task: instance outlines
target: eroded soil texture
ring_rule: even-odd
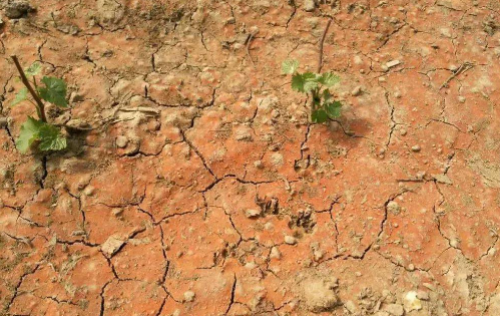
[[[0,315],[178,316],[185,315],[409,315],[500,315],[499,227],[500,149],[500,3],[493,0],[395,0],[391,1],[349,0],[314,1],[308,0],[52,0],[38,1],[0,0]],[[11,107],[15,94],[23,87],[10,56],[16,54],[25,67],[38,59],[45,75],[64,78],[68,82],[70,109],[48,108],[50,122],[70,127],[67,151],[45,155],[20,154],[13,145],[27,116],[34,115],[33,105],[26,101]],[[291,90],[290,77],[281,75],[281,62],[289,58],[300,60],[302,70],[334,71],[343,80],[333,90],[344,105],[341,118],[328,124],[309,124],[308,98]]]

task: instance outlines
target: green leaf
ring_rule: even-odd
[[[338,101],[336,101],[329,103],[325,104],[325,108],[326,112],[330,118],[336,118],[340,117],[342,104]]]
[[[312,112],[311,117],[313,123],[323,123],[327,121],[328,121],[328,114],[323,109],[319,109]]]
[[[56,127],[28,116],[28,118],[21,127],[20,134],[16,142],[16,147],[20,152],[25,153],[36,141],[40,142],[38,149],[42,151],[61,150],[67,147],[67,140],[61,135],[60,130]]]
[[[319,82],[327,87],[331,87],[336,84],[340,82],[340,78],[337,76],[331,73],[324,73],[323,76],[322,74],[318,80]]]
[[[303,74],[304,80],[304,90],[305,92],[309,92],[319,87],[318,75],[315,74],[310,72],[308,72]]]
[[[294,74],[292,77],[292,79],[291,86],[293,90],[300,92],[304,92],[304,87],[305,81],[303,75],[299,74]]]
[[[40,128],[43,124],[43,122],[37,120],[29,116],[28,118],[21,127],[20,134],[16,142],[16,147],[20,152],[25,153],[38,138]]]
[[[293,75],[292,80],[292,89],[299,92],[306,92],[306,93],[311,91],[318,87],[317,76],[316,74],[309,72],[305,72],[307,73],[299,74],[297,73]]]
[[[38,62],[36,61],[24,71],[26,76],[31,77],[37,75],[41,72],[41,64]]]
[[[282,64],[282,73],[285,74],[294,74],[297,70],[299,66],[299,62],[296,60],[285,60]]]
[[[66,138],[62,136],[59,129],[53,126],[48,124],[44,124],[39,131],[39,137],[41,141],[39,148],[42,151],[56,151],[64,149],[67,147],[67,143]]]
[[[67,107],[68,105],[66,98],[67,90],[66,83],[62,80],[57,78],[51,77],[43,77],[42,81],[45,85],[45,87],[37,88],[41,98],[60,107]]]
[[[27,99],[28,93],[28,91],[26,87],[25,87],[20,90],[19,90],[14,99],[11,105],[12,106],[14,106]]]

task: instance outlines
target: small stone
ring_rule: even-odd
[[[401,137],[402,136],[406,136],[407,134],[407,130],[405,129],[401,129],[400,132]]]
[[[408,270],[410,271],[414,271],[415,270],[415,266],[413,264],[409,264],[408,266]]]
[[[195,295],[196,294],[192,291],[188,291],[183,294],[184,298],[185,303],[186,302],[190,302],[194,301]]]
[[[237,141],[247,142],[251,142],[252,140],[252,136],[249,129],[243,128],[245,129],[238,129],[235,134],[235,137]]]
[[[271,156],[271,160],[272,164],[278,167],[283,165],[284,161],[283,155],[279,153],[273,153]]]
[[[464,96],[460,96],[459,95],[458,100],[460,103],[465,103],[466,99]]]
[[[257,266],[258,265],[254,262],[249,262],[245,264],[245,268],[251,270],[256,268]]]
[[[248,218],[254,218],[260,216],[261,212],[261,210],[259,209],[249,209],[245,211],[245,216]]]
[[[114,236],[110,236],[101,246],[101,250],[106,256],[110,257],[118,251],[122,246],[125,242],[122,240]]]
[[[387,210],[392,214],[397,215],[401,212],[401,208],[398,203],[394,201],[390,201],[387,205]]]
[[[387,68],[391,68],[396,66],[400,64],[401,62],[398,60],[393,60],[388,62],[387,61],[386,66]]]
[[[129,141],[127,137],[125,136],[118,136],[115,142],[117,147],[120,148],[125,148],[127,145]]]
[[[457,239],[453,238],[454,239],[451,239],[449,243],[450,243],[450,246],[454,248],[458,248],[459,244],[459,241]]]
[[[124,209],[122,208],[114,208],[112,211],[112,215],[116,217],[118,217],[122,215],[124,211]]]
[[[314,11],[316,7],[316,3],[315,0],[305,0],[304,3],[303,7],[306,12],[310,12]]]
[[[394,96],[397,98],[401,98],[402,94],[398,91],[394,93]]]
[[[5,15],[10,19],[17,19],[21,18],[27,14],[29,12],[33,10],[31,6],[28,1],[22,0],[18,0],[16,1],[9,1],[5,9]]]
[[[411,150],[416,153],[420,152],[421,151],[421,147],[419,145],[416,145],[412,146]]]
[[[315,261],[319,261],[324,255],[324,253],[320,250],[315,250],[313,253]]]
[[[384,310],[385,311],[391,315],[397,316],[401,316],[404,315],[404,309],[402,305],[396,304],[389,304],[383,308]]]
[[[292,236],[285,236],[284,240],[286,244],[291,245],[295,245],[297,242],[296,238]]]
[[[404,307],[405,311],[409,313],[410,312],[414,310],[421,310],[422,306],[421,302],[417,297],[417,293],[414,291],[410,291],[405,295],[404,300]]]
[[[352,97],[353,96],[357,96],[361,95],[362,91],[362,90],[361,86],[359,86],[355,87],[351,92]]]
[[[88,186],[84,189],[83,193],[87,196],[92,196],[95,190],[96,189],[92,186]]]
[[[8,124],[8,119],[5,117],[0,117],[0,128],[6,127]]]
[[[361,277],[362,275],[362,273],[358,271],[356,272],[355,273],[356,278],[357,277]]]
[[[270,254],[270,258],[277,259],[279,260],[281,258],[281,254],[278,248],[276,247],[272,247],[274,248],[271,248]]]
[[[263,169],[264,167],[263,162],[260,160],[256,160],[258,161],[254,161],[254,166],[258,169]]]
[[[354,314],[356,311],[356,306],[353,301],[350,300],[344,303],[344,307],[352,314]]]

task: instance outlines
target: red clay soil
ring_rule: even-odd
[[[178,316],[185,315],[410,315],[500,315],[500,278],[498,246],[500,219],[500,106],[500,3],[495,0],[394,0],[390,1],[224,0],[2,0],[0,31],[0,315]],[[49,109],[49,121],[70,127],[68,151],[46,155],[20,154],[13,144],[25,119],[35,111],[29,101],[11,107],[16,92],[22,87],[10,55],[16,54],[25,67],[38,59],[45,75],[61,77],[68,81],[70,110]],[[331,24],[324,37],[322,70],[336,72],[343,80],[333,91],[344,105],[341,119],[326,125],[308,124],[307,97],[290,90],[290,78],[280,74],[281,62],[289,57],[301,61],[301,71],[318,67],[322,37],[329,20]]]

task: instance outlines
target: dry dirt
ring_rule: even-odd
[[[500,278],[498,245],[500,221],[500,107],[500,3],[495,0],[357,0],[206,0],[30,0],[1,0],[0,5],[0,315],[162,315],[399,315],[500,315]],[[34,111],[29,101],[12,108],[10,104],[21,85],[10,57],[15,53],[25,66],[40,60],[45,74],[64,78],[69,83],[71,110],[50,109],[51,121],[85,130],[71,135],[68,151],[44,156],[20,155],[13,146],[23,120]],[[343,80],[334,91],[344,104],[342,119],[327,125],[309,125],[306,97],[290,90],[290,79],[280,74],[280,63],[287,58],[299,59],[303,69],[317,70],[321,40],[330,19],[323,45],[323,71],[335,71]]]

